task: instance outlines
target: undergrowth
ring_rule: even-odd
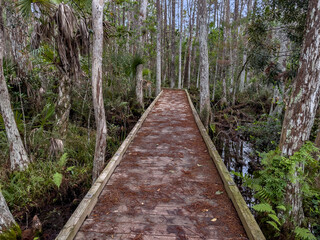
[[[253,206],[253,208],[258,215],[258,221],[265,235],[269,239],[283,239],[282,232],[284,228],[284,224],[288,219],[295,227],[295,231],[286,239],[304,239],[313,240],[320,239],[320,210],[319,206],[320,202],[320,186],[319,182],[320,174],[320,162],[318,161],[319,149],[314,146],[311,142],[307,142],[291,157],[282,157],[278,149],[264,153],[263,152],[261,161],[262,169],[254,173],[253,177],[246,175],[244,176],[239,173],[233,173],[244,180],[244,185],[254,190],[255,194],[254,197],[258,200],[259,204]],[[303,209],[305,217],[301,227],[290,219],[289,214],[291,208],[290,204],[285,201],[285,195],[286,189],[289,183],[299,182],[301,186],[301,191],[303,202]]]

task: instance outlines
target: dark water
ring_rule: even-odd
[[[222,134],[217,138],[213,139],[216,147],[221,157],[243,196],[247,204],[250,206],[255,202],[252,191],[243,185],[243,180],[236,176],[231,173],[232,171],[241,173],[243,175],[247,175],[252,178],[253,173],[257,168],[259,164],[259,158],[256,154],[251,144],[245,141],[238,137],[232,139]]]

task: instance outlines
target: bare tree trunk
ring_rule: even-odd
[[[289,40],[287,37],[287,33],[280,28],[281,29],[277,29],[275,35],[278,40],[279,40],[280,44],[278,55],[278,60],[280,68],[281,73],[285,73],[287,68],[286,66],[287,64],[287,53],[289,46]],[[283,80],[279,82],[279,87],[275,93],[276,93],[275,99],[272,100],[276,103],[276,106],[271,114],[273,116],[280,116],[283,110],[284,106],[283,102],[285,95],[284,97],[285,90],[284,83],[284,79],[280,79]]]
[[[93,30],[94,31],[93,40],[92,68],[92,88],[93,104],[95,115],[95,120],[97,128],[96,134],[96,138],[95,153],[93,165],[93,182],[96,180],[103,169],[105,160],[106,142],[107,135],[107,131],[105,113],[103,96],[102,67],[102,62],[103,40],[103,17],[104,1],[98,0],[93,0],[92,3]]]
[[[188,87],[189,90],[190,86],[190,82],[191,66],[190,62],[191,60],[191,56],[193,45],[193,30],[195,14],[195,9],[192,4],[193,2],[193,1],[189,4],[191,5],[189,17],[189,35],[187,51],[185,57],[185,69],[183,85]]]
[[[139,32],[140,36],[139,43],[139,49],[138,51],[140,56],[142,57],[143,55],[144,50],[143,48],[144,42],[144,38],[145,32],[144,34],[142,30],[146,17],[148,0],[142,0],[141,2],[139,14]],[[136,69],[136,94],[137,100],[141,107],[144,108],[143,93],[143,78],[142,74],[143,68],[143,64],[139,64]]]
[[[2,233],[11,227],[16,224],[16,223],[9,209],[3,196],[1,190],[0,193],[0,237]],[[1,2],[1,0],[0,0],[0,4]]]
[[[64,139],[66,135],[68,126],[70,109],[71,109],[71,101],[70,97],[71,91],[71,84],[72,80],[70,78],[67,73],[61,78],[59,82],[58,89],[58,98],[56,108],[56,116],[55,114],[56,120],[56,124],[55,128],[59,133],[62,139]]]
[[[178,88],[181,89],[182,81],[182,43],[183,23],[183,0],[181,0],[180,11],[180,34],[179,51],[179,69],[178,84]]]
[[[210,109],[210,104],[209,81],[209,72],[208,51],[207,40],[208,36],[207,25],[207,7],[206,0],[198,0],[198,8],[199,14],[198,12],[199,22],[199,36],[200,64],[200,117],[205,127],[207,128],[209,123]]]
[[[11,107],[9,94],[7,86],[4,75],[3,67],[4,47],[4,26],[2,14],[3,12],[2,6],[3,8],[2,0],[0,0],[0,105],[1,113],[4,123],[9,144],[10,160],[11,170],[25,170],[30,162],[25,149],[22,142],[21,137],[16,124],[13,112]]]
[[[176,83],[175,76],[176,78],[175,69],[175,7],[176,3],[175,0],[172,0],[172,12],[171,35],[171,68],[170,83],[170,87],[173,88],[175,87]]]
[[[79,56],[80,54],[76,38],[76,31],[75,27],[77,21],[72,8],[69,5],[61,3],[58,7],[57,11],[55,15],[55,22],[57,26],[58,30],[55,34],[57,49],[59,56],[61,64],[59,65],[59,69],[62,75],[61,79],[58,86],[58,97],[56,109],[56,124],[55,129],[59,132],[62,139],[64,139],[66,135],[69,118],[69,115],[71,107],[71,101],[70,97],[72,86],[72,82],[74,79],[76,83],[80,70],[80,63]]]
[[[245,87],[245,80],[247,71],[246,68],[241,72],[240,78],[239,91],[241,94],[244,91]],[[243,58],[243,65],[247,60],[247,54],[246,49],[244,49]]]
[[[163,78],[162,81],[163,85],[165,85],[165,81],[166,79],[168,66],[167,55],[167,48],[168,50],[167,41],[167,0],[163,0],[164,7],[163,18],[164,21],[163,26],[163,45],[162,64],[163,70],[162,74]]]
[[[9,38],[11,42],[11,47],[13,59],[17,67],[17,74],[20,79],[26,77],[28,71],[32,69],[31,62],[29,59],[29,55],[26,48],[27,48],[28,24],[24,20],[20,12],[17,8],[16,3],[17,5],[17,0],[11,1],[6,1],[5,6],[6,4],[6,16],[8,31]]]
[[[289,103],[285,113],[279,148],[284,156],[292,156],[309,138],[314,121],[316,112],[318,106],[320,95],[320,83],[319,79],[320,75],[320,70],[318,66],[320,66],[320,45],[315,43],[320,42],[320,35],[316,33],[320,26],[320,7],[317,0],[310,0],[308,10],[306,30],[303,43],[298,73],[294,83]],[[286,190],[286,202],[292,206],[292,209],[290,213],[291,218],[299,225],[300,225],[304,217],[302,209],[302,197],[301,195],[300,182],[289,183]],[[286,225],[290,227],[289,221]],[[300,168],[304,166],[296,166]]]
[[[161,35],[162,21],[161,4],[161,0],[157,0],[156,4],[157,8],[157,58],[156,63],[157,61],[156,68],[156,95],[158,95],[160,93],[161,89],[161,51],[162,53],[161,44]]]
[[[226,51],[227,35],[227,31],[226,27],[224,27],[223,38],[223,43],[222,58],[223,62],[222,71],[222,83],[223,89],[222,93],[221,104],[222,106],[227,104],[227,72],[228,67],[226,66],[227,56]],[[225,26],[226,24],[226,4],[230,4],[228,0],[224,0],[224,3],[222,7],[223,17],[222,16],[224,24]]]

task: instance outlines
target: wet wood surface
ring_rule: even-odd
[[[185,91],[165,90],[148,116],[134,139],[129,146],[120,164],[116,169],[99,197],[96,205],[77,233],[75,239],[193,239],[248,239],[235,209],[227,194],[219,174],[209,155],[208,150],[196,124]]]

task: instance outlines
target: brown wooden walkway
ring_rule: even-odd
[[[103,189],[93,210],[83,223],[74,239],[170,239],[233,239],[248,239],[246,232],[230,199],[215,165],[210,157],[209,152],[197,125],[185,91],[171,90],[164,90],[161,96],[147,117],[126,151],[120,164],[115,170],[107,184]]]

